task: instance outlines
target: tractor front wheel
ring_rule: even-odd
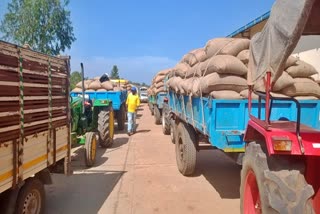
[[[119,112],[117,114],[117,118],[118,130],[124,130],[126,117],[126,113],[124,105],[121,105]]]
[[[154,106],[154,120],[156,125],[160,125],[161,123],[161,114],[159,108],[156,106]]]
[[[97,148],[96,133],[94,132],[87,132],[85,138],[85,162],[87,167],[89,167],[93,166],[96,160],[96,152]]]
[[[169,111],[167,106],[164,105],[163,109],[162,110],[162,130],[164,135],[170,135],[170,119],[168,114],[168,110]]]
[[[314,213],[312,206],[311,198],[314,193],[312,186],[307,184],[303,175],[299,170],[288,170],[289,165],[284,164],[280,161],[277,162],[278,168],[277,170],[270,169],[268,165],[272,160],[268,160],[266,155],[259,144],[252,142],[247,146],[242,166],[241,174],[240,197],[241,214],[280,213]],[[279,165],[282,170],[279,170]]]
[[[98,124],[99,142],[100,146],[104,148],[110,147],[113,143],[114,131],[114,112],[112,108],[110,106],[109,108],[103,109],[99,112],[98,117]]]

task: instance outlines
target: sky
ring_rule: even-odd
[[[227,1],[207,0],[160,0],[156,1],[150,0],[71,0],[68,8],[71,12],[71,19],[74,29],[74,33],[77,39],[72,45],[71,49],[64,53],[71,56],[71,71],[80,70],[80,62],[84,62],[85,76],[91,77],[100,76],[106,72],[110,72],[113,65],[118,65],[120,77],[136,82],[150,83],[154,75],[160,70],[173,67],[180,61],[183,55],[196,48],[204,47],[207,41],[213,38],[224,37],[270,10],[274,0],[231,0]],[[0,0],[0,20],[6,12],[6,5],[11,0]]]

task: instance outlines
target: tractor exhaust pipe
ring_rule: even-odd
[[[82,84],[82,115],[84,115],[85,111],[85,94],[84,79],[84,68],[83,63],[80,64],[81,68],[81,72]]]

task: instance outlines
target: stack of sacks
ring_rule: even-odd
[[[114,87],[113,83],[110,81],[106,81],[102,83],[98,80],[100,79],[94,78],[96,79],[92,79],[86,80],[84,82],[84,87],[86,92],[92,92],[96,91],[100,92],[111,91],[116,91],[119,89],[116,87]],[[73,92],[81,92],[82,90],[82,82],[78,82],[80,83],[77,83],[76,88],[71,91]]]
[[[152,81],[152,84],[150,88],[151,95],[155,95],[161,92],[165,92],[166,90],[166,88],[164,86],[164,80],[167,75],[173,70],[171,69],[166,69],[161,71],[156,74]]]

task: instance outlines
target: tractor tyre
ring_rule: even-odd
[[[124,130],[125,127],[126,113],[124,105],[121,105],[120,109],[117,115],[117,118],[118,130]]]
[[[164,135],[170,135],[170,119],[168,114],[168,110],[167,106],[164,106],[162,112],[162,130]]]
[[[18,196],[17,200],[17,204],[15,212],[17,214],[32,213],[37,214],[41,214],[45,213],[45,192],[43,183],[38,179],[36,178],[29,178],[25,183],[20,190]]]
[[[151,115],[154,116],[154,111],[153,104],[149,103],[149,108],[151,112]]]
[[[176,134],[177,126],[174,120],[172,119],[170,119],[170,135],[171,141],[174,145],[175,144]]]
[[[96,133],[94,132],[87,132],[85,138],[86,136],[85,145],[85,163],[87,167],[92,167],[94,164],[96,160],[96,152],[97,148]]]
[[[191,175],[194,173],[196,165],[196,146],[195,146],[197,139],[196,134],[193,128],[189,125],[183,122],[181,122],[177,127],[175,147],[176,157],[177,166],[181,174],[185,175],[186,176]]]
[[[266,155],[259,144],[252,142],[247,146],[242,166],[241,174],[240,197],[240,206],[242,214],[255,213],[266,213],[270,214],[277,213],[301,213],[308,214],[314,213],[311,198],[314,193],[313,187],[306,183],[304,176],[299,170],[288,170],[289,165],[282,165],[283,170],[270,170],[268,164],[269,162]]]
[[[161,123],[161,114],[159,108],[156,106],[154,106],[154,120],[156,125],[160,125]]]
[[[103,109],[99,112],[98,117],[98,127],[99,139],[99,143],[101,147],[106,148],[110,147],[113,143],[114,131],[114,112],[112,108],[110,106],[109,108]]]

